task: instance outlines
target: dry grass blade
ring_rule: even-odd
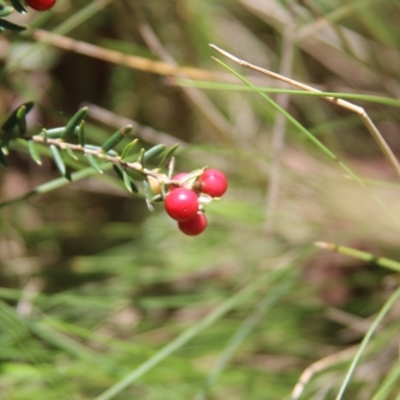
[[[292,392],[291,396],[292,400],[298,400],[302,394],[304,390],[306,385],[316,373],[320,372],[341,362],[350,360],[352,356],[353,357],[357,350],[358,346],[354,346],[333,354],[319,360],[315,362],[305,369],[301,375]]]
[[[360,116],[362,120],[383,153],[394,169],[400,179],[400,165],[396,157],[386,142],[377,128],[369,117],[365,110],[361,107],[342,99],[328,96],[323,96],[320,98],[335,104]],[[274,78],[300,89],[312,92],[320,92],[319,90],[294,80],[244,61],[212,44],[209,45],[221,54],[244,67]]]

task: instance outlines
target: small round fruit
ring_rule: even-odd
[[[187,177],[188,173],[186,172],[181,172],[173,176],[171,180],[176,181],[181,181],[185,178]],[[174,190],[180,186],[171,185],[170,188],[170,190]]]
[[[178,221],[186,221],[196,216],[198,209],[199,205],[198,198],[195,192],[185,188],[181,187],[174,190],[170,191],[167,195],[165,199],[165,209],[169,216],[174,219]]]
[[[181,222],[178,222],[178,226],[181,231],[185,234],[191,236],[195,236],[200,234],[201,233],[206,229],[207,225],[207,220],[204,214],[205,213],[200,212],[193,218],[189,220]]]
[[[207,194],[212,197],[220,197],[226,192],[228,184],[226,177],[222,172],[216,169],[206,169],[200,177],[199,179],[201,183],[201,192]]]
[[[30,7],[38,11],[46,11],[50,9],[55,5],[56,1],[57,0],[26,0],[26,4]]]

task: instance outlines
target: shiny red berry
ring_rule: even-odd
[[[167,195],[165,199],[165,209],[169,216],[174,219],[178,221],[186,221],[191,219],[195,217],[197,213],[199,205],[198,198],[195,192],[185,188],[181,187],[174,190],[170,191]]]
[[[185,234],[190,236],[194,236],[198,235],[204,231],[206,229],[207,225],[207,220],[205,216],[202,212],[199,212],[195,217],[191,219],[186,221],[180,222],[178,224],[179,229]]]
[[[206,169],[200,177],[199,180],[201,183],[201,192],[205,193],[212,197],[220,197],[226,192],[228,184],[226,177],[222,172],[216,169]]]
[[[30,7],[38,11],[46,11],[50,9],[55,5],[56,1],[57,0],[26,0],[26,4]]]
[[[188,173],[186,172],[181,172],[172,177],[173,182],[174,181],[178,181],[178,182],[183,180],[183,179],[187,177]],[[176,186],[172,185],[170,186],[170,190],[174,190],[180,186]]]

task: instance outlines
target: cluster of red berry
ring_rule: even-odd
[[[181,231],[187,235],[194,236],[203,232],[207,226],[207,222],[199,196],[205,195],[211,198],[221,197],[227,191],[227,180],[224,174],[220,171],[216,169],[206,169],[201,175],[196,178],[194,182],[190,179],[187,179],[189,173],[179,173],[172,178],[172,182],[177,182],[177,185],[171,183],[170,189],[165,198],[165,209],[169,216],[178,222],[178,226]]]
[[[56,1],[57,0],[26,0],[26,5],[38,11],[46,11],[50,9],[55,5]]]

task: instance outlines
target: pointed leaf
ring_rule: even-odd
[[[125,160],[128,156],[130,152],[137,143],[138,141],[138,139],[134,139],[132,142],[125,146],[125,147],[122,152],[121,157],[122,160]]]
[[[0,17],[5,17],[11,14],[14,10],[14,8],[9,6],[1,6],[0,11]]]
[[[20,26],[3,19],[0,19],[0,27],[14,31],[20,32],[26,30],[26,27]]]
[[[37,149],[36,142],[35,144],[34,140],[29,140],[28,142],[28,146],[30,154],[32,158],[38,165],[42,165],[42,162],[39,153]]]
[[[147,161],[163,152],[166,148],[167,147],[163,144],[159,144],[151,148],[144,153],[144,160]]]
[[[6,157],[4,153],[2,148],[0,146],[0,162],[3,166],[7,167],[9,165]]]
[[[149,184],[147,181],[143,181],[144,190],[146,199],[146,203],[148,208],[150,211],[154,211],[154,206],[150,203],[152,203],[152,198],[153,196],[150,185]]]
[[[67,146],[66,149],[67,154],[74,160],[78,161],[79,160],[78,158],[70,147]]]
[[[78,130],[79,144],[83,147],[85,146],[86,142],[85,133],[84,129],[85,121],[81,121],[80,126],[79,124]]]
[[[168,164],[168,175],[167,175],[169,179],[171,179],[173,175],[175,167],[175,157],[171,157],[171,158]]]
[[[121,180],[124,182],[125,186],[127,185],[126,176],[128,176],[130,185],[130,190],[128,186],[127,187],[128,191],[132,193],[137,193],[139,192],[138,188],[136,184],[133,180],[129,175],[126,170],[125,170],[118,165],[115,165],[114,163],[113,167],[115,171]]]
[[[59,127],[55,128],[47,129],[46,132],[47,137],[51,139],[60,139],[65,130],[65,127]]]
[[[130,193],[134,193],[133,192],[129,175],[128,174],[126,171],[127,170],[122,169],[123,181],[125,185],[125,186]]]
[[[27,110],[25,105],[23,105],[18,109],[17,114],[17,124],[20,135],[22,136],[26,133],[27,127],[26,120],[25,116],[26,117]]]
[[[106,152],[114,148],[121,140],[125,138],[125,137],[132,129],[132,125],[127,125],[116,132],[102,145],[102,149],[105,153]]]
[[[175,152],[178,148],[179,147],[179,143],[177,143],[174,145],[169,149],[167,151],[160,163],[159,166],[160,169],[163,168],[170,158],[173,157],[173,156]]]
[[[15,9],[18,12],[23,14],[26,13],[26,10],[22,5],[19,0],[10,0],[12,5]]]
[[[75,137],[75,130],[81,122],[86,115],[88,111],[88,107],[84,107],[77,111],[67,124],[63,133],[61,137],[62,138],[67,142],[71,140]]]
[[[143,169],[145,167],[144,164],[144,158],[145,150],[143,147],[140,151],[138,159],[138,163],[140,163]]]
[[[90,165],[98,172],[102,174],[103,174],[103,170],[101,168],[98,164],[94,156],[90,154],[88,155],[86,155],[86,156],[88,160]]]
[[[57,147],[54,145],[50,145],[50,148],[53,158],[60,173],[63,177],[66,177],[67,174],[67,170],[61,154]]]
[[[5,130],[10,130],[14,127],[16,126],[18,120],[17,118],[17,114],[19,111],[21,107],[25,107],[26,111],[25,114],[27,114],[33,108],[34,104],[34,102],[27,102],[22,104],[18,107],[12,111],[12,112],[7,119],[2,125],[1,128]]]

